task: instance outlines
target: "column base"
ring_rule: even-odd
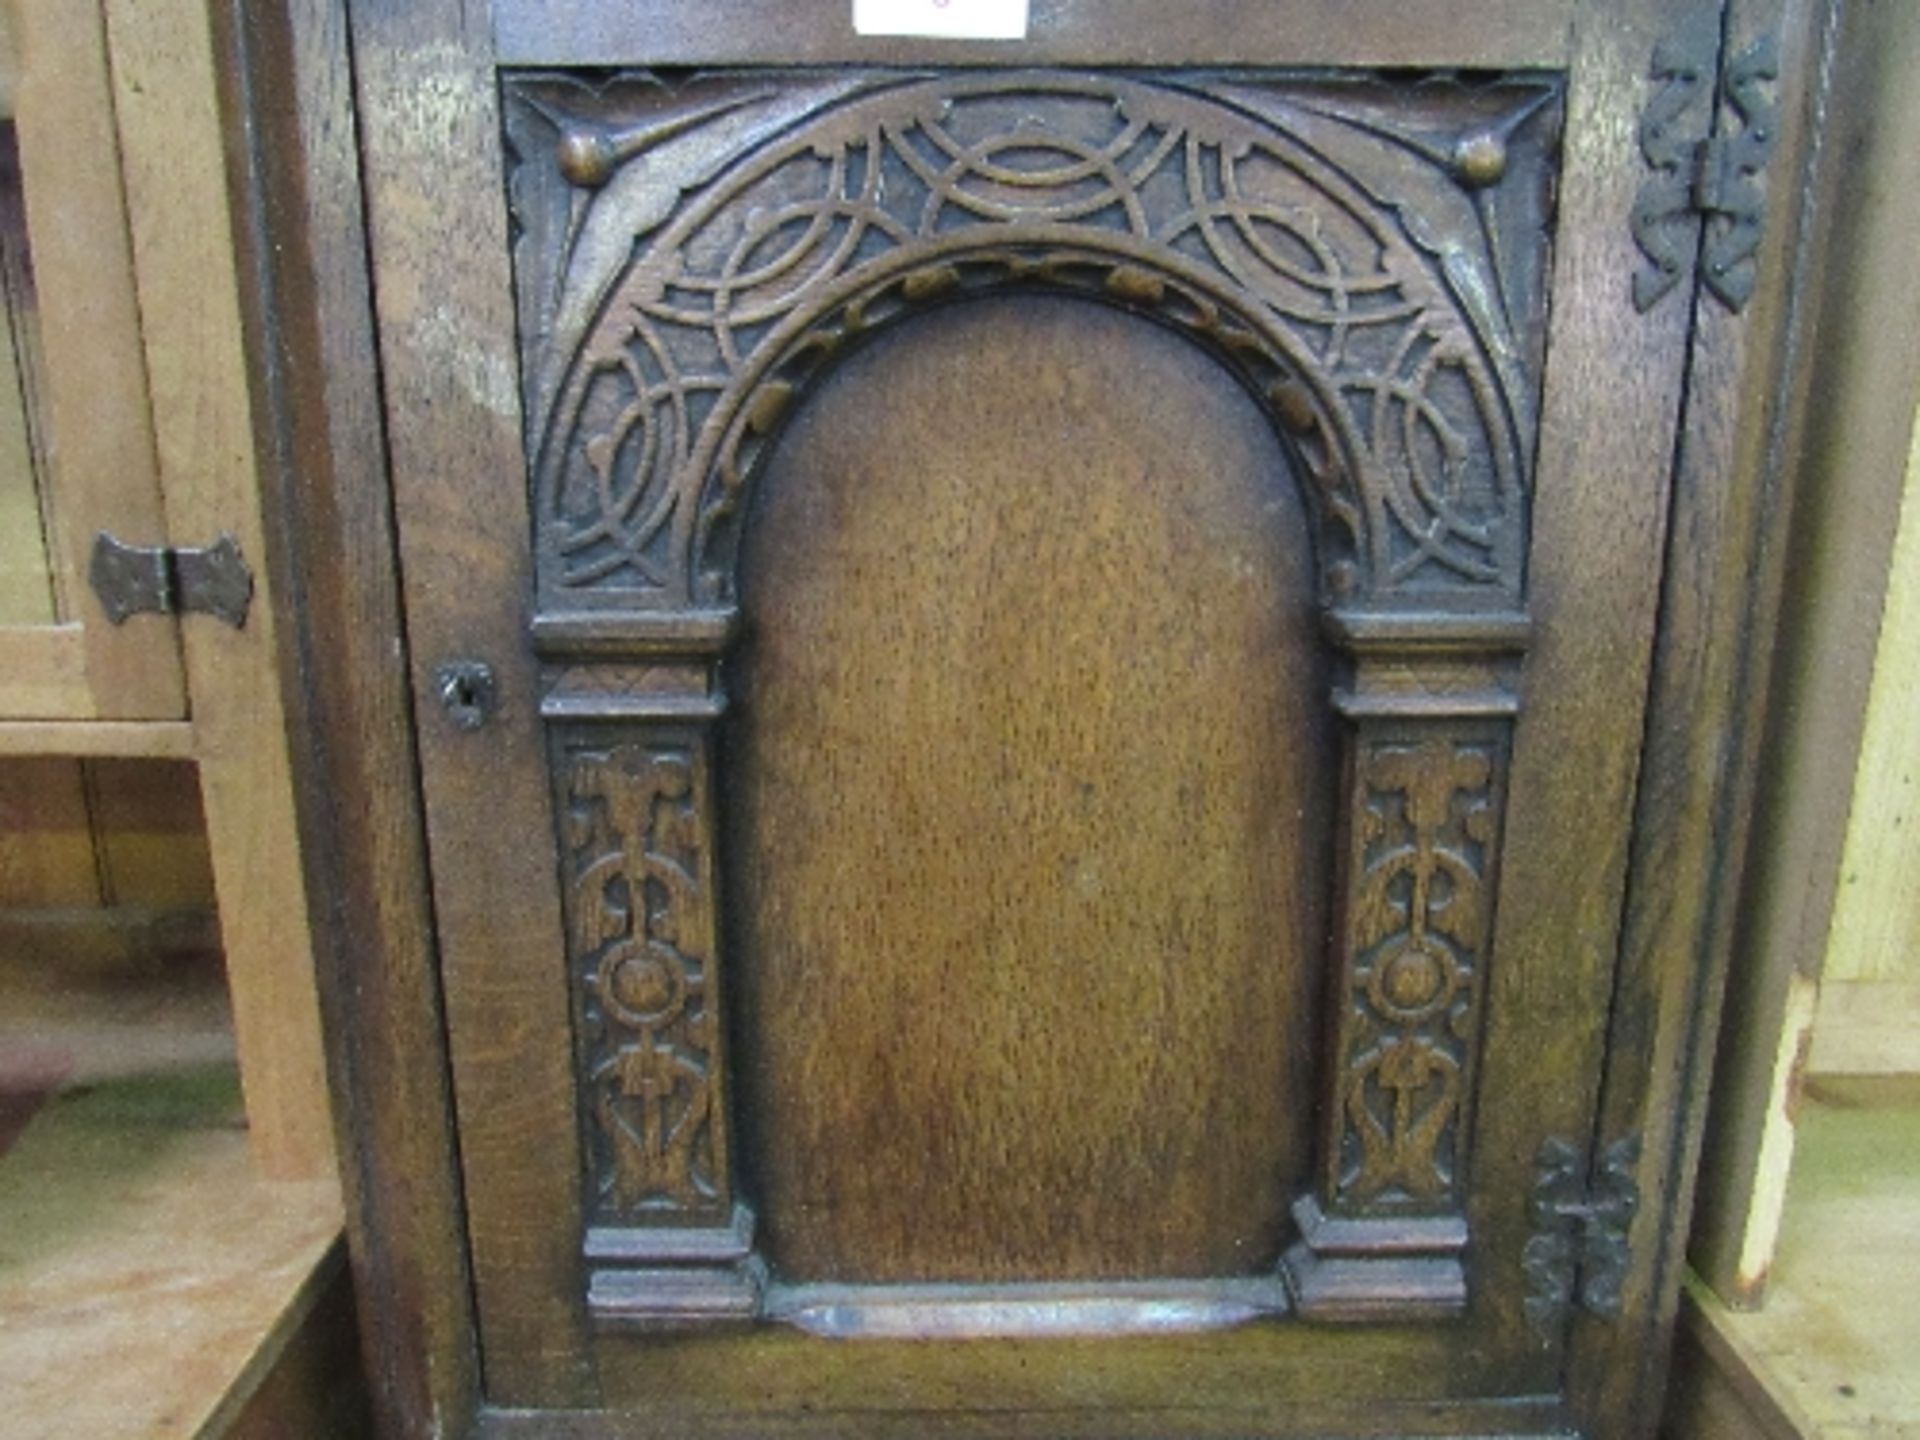
[[[665,1331],[749,1323],[760,1316],[766,1282],[765,1265],[753,1251],[754,1215],[744,1205],[736,1206],[731,1225],[710,1228],[620,1227],[590,1228],[583,1251],[590,1266],[587,1305],[594,1322],[622,1329]]]
[[[1366,1322],[1445,1319],[1463,1314],[1467,1297],[1463,1253],[1469,1235],[1464,1217],[1352,1218],[1326,1216],[1315,1197],[1307,1196],[1296,1202],[1293,1212],[1300,1236],[1283,1257],[1281,1265],[1298,1315],[1311,1321]]]

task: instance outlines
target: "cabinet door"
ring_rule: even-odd
[[[1534,1190],[1585,1165],[1603,1051],[1686,336],[1684,306],[1639,311],[1660,283],[1628,229],[1643,170],[1633,139],[1656,38],[1715,17],[1631,4],[1245,8],[1042,5],[1024,43],[860,40],[843,5],[360,4],[353,7],[375,273],[473,1276],[488,1398],[510,1410],[575,1409],[581,1433],[1210,1434],[1544,1433],[1562,1428],[1572,1250]]]
[[[130,543],[160,544],[165,536],[103,12],[94,0],[21,0],[0,22],[0,59],[9,80],[0,127],[0,293],[7,323],[0,335],[0,672],[0,719],[181,719],[186,710],[176,624],[170,617],[144,616],[130,627],[112,624],[87,582],[96,534],[108,529]]]

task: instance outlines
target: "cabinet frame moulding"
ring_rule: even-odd
[[[1910,143],[1920,112],[1908,83],[1920,44],[1920,25],[1903,9],[1852,5],[1839,10],[1830,40],[1829,115],[1821,148],[1848,161],[1818,165],[1802,203],[1824,222],[1804,247],[1806,389],[1780,443],[1799,474],[1795,532],[1780,583],[1781,633],[1753,820],[1753,851],[1737,902],[1737,965],[1730,970],[1687,1262],[1735,1310],[1757,1305],[1764,1294],[1786,1190],[1803,1072],[1827,1069],[1834,974],[1825,968],[1846,898],[1841,882],[1880,693],[1892,676],[1875,673],[1905,491],[1920,375],[1920,305],[1900,288],[1920,196],[1920,155]],[[1889,1020],[1902,1012],[1897,1004],[1877,1008]]]
[[[754,1217],[726,1179],[729,1081],[720,1035],[725,979],[714,916],[720,904],[712,840],[720,828],[709,777],[726,700],[720,672],[739,623],[730,610],[533,621],[566,874],[569,941],[580,999],[581,1081],[597,1187],[616,1201],[585,1230],[589,1312],[609,1324],[641,1329],[740,1323],[760,1315],[829,1334],[1073,1333],[1099,1312],[1109,1324],[1204,1329],[1291,1311],[1328,1322],[1444,1318],[1465,1308],[1468,1224],[1456,1178],[1467,1171],[1482,974],[1488,958],[1510,727],[1521,705],[1515,682],[1529,627],[1523,614],[1365,613],[1333,610],[1324,629],[1350,671],[1329,699],[1346,721],[1346,771],[1354,780],[1341,824],[1350,879],[1330,976],[1340,1023],[1325,1086],[1319,1181],[1294,1207],[1301,1237],[1266,1290],[1257,1277],[1135,1294],[1136,1287],[837,1287],[770,1290],[752,1245]],[[643,876],[665,888],[661,906],[609,902],[610,884],[638,896]],[[698,1192],[687,1187],[688,1146],[701,1145],[709,1177]],[[1427,886],[1444,870],[1446,908],[1427,912]],[[659,1072],[689,1054],[704,1057],[692,1071]],[[1387,898],[1399,880],[1412,882],[1410,905]],[[640,1009],[614,998],[622,988],[651,997]],[[683,1104],[671,1126],[656,1106]]]

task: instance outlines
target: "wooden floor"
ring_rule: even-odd
[[[285,1436],[284,1392],[322,1373],[299,1360],[318,1328],[349,1335],[349,1317],[312,1323],[343,1295],[339,1197],[332,1183],[268,1184],[256,1178],[247,1143],[221,971],[214,955],[132,968],[53,955],[0,954],[0,1430],[11,1440]],[[1735,1315],[1698,1287],[1686,1297],[1668,1440],[1920,1439],[1920,1079],[1826,1080],[1809,1084],[1782,1239],[1766,1309]]]
[[[340,1278],[340,1201],[333,1183],[268,1184],[257,1179],[248,1146],[221,970],[212,955],[108,971],[57,955],[0,954],[0,1418],[0,1432],[14,1440],[196,1437],[221,1435],[283,1359],[289,1338]]]
[[[1836,1440],[1920,1436],[1920,1077],[1812,1079],[1800,1117],[1784,1224],[1765,1306],[1755,1313],[1730,1312],[1704,1287],[1690,1285],[1684,1304],[1668,1440],[1774,1440],[1800,1436]]]

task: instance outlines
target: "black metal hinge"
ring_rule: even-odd
[[[1522,1267],[1530,1283],[1524,1311],[1543,1342],[1561,1333],[1573,1305],[1608,1320],[1621,1314],[1624,1288],[1631,1261],[1629,1230],[1641,1200],[1635,1173],[1642,1149],[1637,1133],[1614,1142],[1603,1151],[1597,1171],[1590,1181],[1583,1174],[1583,1153],[1565,1139],[1550,1138],[1542,1144],[1536,1158],[1536,1178],[1531,1204],[1531,1234],[1522,1253]]]
[[[1639,126],[1640,149],[1651,172],[1642,184],[1631,216],[1632,234],[1647,263],[1632,278],[1635,307],[1645,313],[1678,285],[1699,249],[1702,282],[1730,311],[1742,311],[1753,290],[1766,215],[1766,168],[1774,149],[1777,118],[1772,88],[1779,71],[1777,43],[1766,35],[1729,60],[1716,82],[1713,69],[1720,38],[1711,16],[1702,16],[1656,46],[1650,73],[1657,84],[1645,107]]]
[[[206,613],[236,628],[244,627],[252,597],[255,580],[235,538],[228,533],[208,547],[146,547],[127,544],[103,531],[96,538],[89,574],[91,585],[109,619],[118,626],[135,614]]]

